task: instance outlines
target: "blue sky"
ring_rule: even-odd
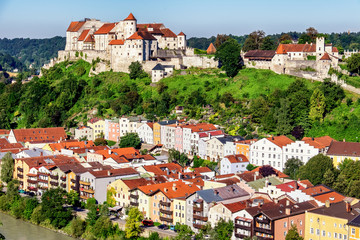
[[[99,19],[103,21],[116,22],[125,18],[131,12],[136,16],[138,23],[159,22],[163,23],[177,34],[181,31],[185,32],[189,37],[208,37],[219,33],[226,34],[240,35],[247,34],[255,30],[263,30],[268,34],[292,31],[304,31],[308,26],[313,26],[320,32],[330,33],[331,32],[360,31],[360,15],[357,11],[360,7],[360,0],[253,0],[165,0],[28,0],[0,0],[0,38],[13,38],[17,37],[44,38],[56,36],[64,36],[67,27],[71,21],[80,20],[86,17]]]

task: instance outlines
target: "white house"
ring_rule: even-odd
[[[128,117],[123,117],[119,119],[120,131],[120,137],[124,136],[129,133],[135,133],[137,132],[137,128],[144,123],[146,123],[146,120],[140,117],[132,117],[126,118]]]
[[[249,161],[246,156],[242,155],[243,154],[239,154],[237,155],[228,155],[223,158],[220,163],[220,174],[222,175],[227,174],[243,172],[247,170],[246,168],[249,163]]]
[[[285,165],[285,161],[283,154],[283,147],[294,142],[286,136],[276,136],[274,137],[264,138],[254,143],[250,147],[250,163],[258,166],[265,165],[269,165],[280,171],[283,171]]]
[[[86,138],[88,140],[94,140],[93,133],[93,129],[91,127],[87,126],[81,126],[75,129],[75,139],[81,139]]]
[[[153,124],[154,123],[147,122],[149,123],[144,123],[136,130],[138,134],[140,139],[145,143],[149,144],[153,144],[154,142]]]
[[[157,82],[161,80],[163,78],[171,76],[173,74],[174,66],[175,65],[163,65],[159,63],[152,69],[152,82]]]

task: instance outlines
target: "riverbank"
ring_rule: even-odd
[[[5,236],[6,240],[35,240],[33,239],[41,240],[74,240],[74,238],[68,236],[61,232],[50,229],[30,223],[30,222],[19,219],[17,219],[12,216],[2,212],[0,212],[0,218],[3,224],[0,228],[0,232]]]

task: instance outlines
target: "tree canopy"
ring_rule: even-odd
[[[322,154],[318,154],[310,159],[305,165],[301,166],[298,173],[298,177],[301,179],[308,179],[313,185],[317,185],[321,183],[322,183],[324,174],[329,170],[333,170],[334,168],[332,159]]]
[[[12,158],[12,154],[9,152],[5,154],[1,161],[1,180],[4,182],[8,183],[13,179],[14,165],[14,159]]]
[[[240,54],[240,45],[237,43],[235,39],[230,38],[224,42],[217,50],[215,54],[215,58],[219,60],[222,67],[225,71],[227,76],[229,77],[233,77],[237,75],[242,66],[242,60]]]
[[[137,133],[129,133],[122,137],[121,137],[119,146],[120,148],[133,147],[136,149],[140,149],[141,147],[141,141]]]
[[[143,215],[139,210],[138,208],[134,207],[132,208],[131,208],[126,219],[126,223],[125,227],[126,235],[127,238],[135,238],[139,236],[142,231],[142,229],[140,226],[140,224],[143,219]]]
[[[296,158],[291,158],[286,161],[284,171],[282,171],[292,179],[296,180],[297,179],[297,175],[300,167],[303,166],[303,162],[300,160]]]

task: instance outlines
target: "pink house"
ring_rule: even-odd
[[[178,152],[183,152],[183,127],[181,126],[177,126],[175,129],[175,147],[174,145],[175,150],[180,151]]]
[[[104,120],[106,121],[105,125],[107,130],[105,134],[106,139],[109,140],[113,141],[118,142],[120,138],[120,126],[119,121]]]

